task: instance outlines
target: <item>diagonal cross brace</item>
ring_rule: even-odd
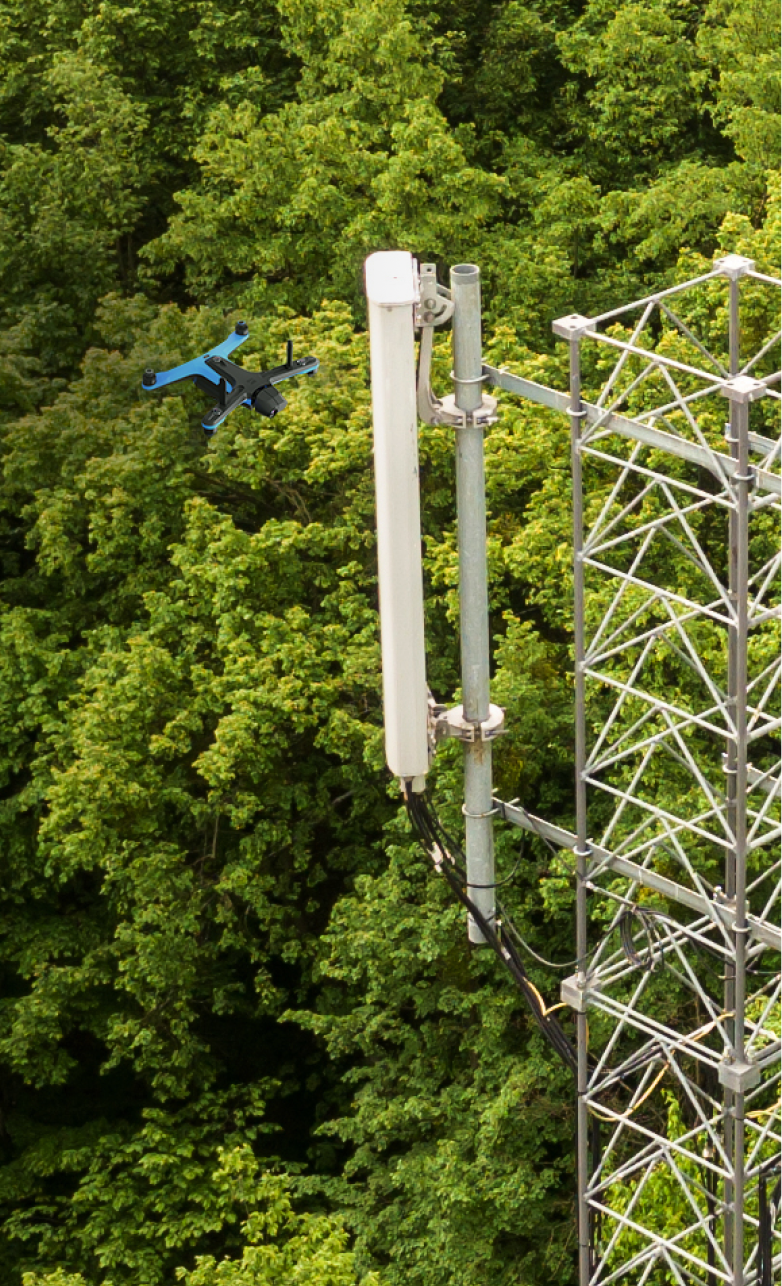
[[[656,891],[701,915],[719,919],[730,931],[734,931],[736,920],[735,912],[729,901],[717,898],[710,900],[663,875],[650,871],[634,862],[590,843],[590,856],[600,862],[602,866]],[[495,798],[493,804],[499,815],[516,826],[547,839],[563,848],[575,848],[578,839],[573,833],[530,814],[524,810]],[[746,920],[751,935],[767,946],[778,951],[782,950],[782,931],[748,914]]]

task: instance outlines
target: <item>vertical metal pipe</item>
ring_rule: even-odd
[[[748,433],[749,405],[745,402],[732,406],[732,416],[738,439],[739,470],[734,479],[737,493],[736,520],[736,689],[735,702],[736,746],[735,853],[734,894],[736,906],[735,935],[735,982],[734,1055],[740,1062],[744,1060],[744,1036],[746,981],[746,869],[747,847],[747,676],[749,584],[748,546],[749,492],[750,485]]]
[[[583,544],[583,489],[580,445],[582,413],[581,396],[580,344],[579,338],[570,338],[570,394],[571,458],[573,493],[575,702],[575,775],[577,839],[576,944],[579,963],[576,980],[580,986],[585,986],[586,979],[584,963],[587,951],[587,908],[586,903],[587,841],[586,787],[584,777],[586,754],[585,691],[584,659],[585,647]],[[586,1097],[588,1081],[586,1012],[577,1012],[577,1159],[579,1286],[588,1286],[590,1275],[589,1212],[586,1195],[588,1186],[588,1115]]]
[[[707,1218],[706,1222],[707,1238],[707,1256],[708,1272],[707,1276],[708,1286],[718,1286],[718,1279],[714,1270],[716,1266],[716,1257],[712,1239],[715,1235],[715,1225],[716,1221],[715,1208],[716,1204],[715,1199],[715,1177],[710,1167],[704,1167],[702,1180],[706,1193]],[[711,1163],[714,1158],[714,1149],[708,1141],[703,1151],[704,1160]]]
[[[492,744],[481,740],[479,725],[489,717],[489,631],[486,544],[486,514],[483,428],[470,422],[472,413],[482,406],[481,296],[480,273],[476,265],[460,264],[451,268],[450,281],[454,305],[453,324],[454,395],[457,408],[467,413],[467,425],[456,429],[456,465],[462,682],[464,719],[476,727],[475,741],[464,744],[464,776],[466,847],[469,893],[483,916],[493,921],[495,910],[493,831],[492,824]],[[483,933],[470,916],[468,924],[470,942],[484,943]]]
[[[748,929],[746,916],[747,800],[747,677],[749,575],[748,564],[749,474],[749,405],[744,403],[732,403],[731,420],[737,440],[739,470],[734,479],[736,490],[736,661],[735,720],[736,746],[735,799],[735,866],[734,985],[733,1056],[736,1061],[745,1062],[746,941]],[[735,1286],[744,1286],[744,1092],[735,1092],[733,1115],[734,1194],[733,1265]]]
[[[727,649],[727,689],[729,714],[735,720],[737,690],[737,515],[735,507],[731,506],[728,519],[728,586],[733,622],[728,628]],[[732,1174],[734,1159],[734,1093],[726,1087],[723,1091],[724,1121],[724,1142],[729,1176],[724,1183],[724,1248],[727,1261],[733,1263],[734,1189]],[[729,279],[729,372],[732,378],[740,370],[739,289],[737,279]],[[726,816],[731,835],[736,836],[736,776],[737,748],[735,736],[728,734],[724,766],[726,777]],[[723,1002],[725,1014],[735,1013],[735,969],[733,960],[726,961]],[[724,886],[726,897],[731,899],[735,894],[736,851],[733,846],[727,850],[725,857]],[[730,422],[728,426],[728,444],[732,458],[738,459],[738,438],[735,425],[734,404],[730,402]],[[728,1018],[726,1025],[733,1036],[733,1019]]]

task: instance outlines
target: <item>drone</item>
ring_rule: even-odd
[[[221,343],[200,356],[167,371],[155,372],[151,367],[144,370],[141,386],[148,391],[189,379],[203,392],[217,398],[216,403],[202,421],[202,426],[209,435],[239,406],[248,406],[267,418],[273,417],[288,404],[274,386],[282,381],[302,374],[314,375],[320,364],[314,356],[293,359],[293,342],[288,339],[285,364],[260,372],[248,371],[228,359],[228,355],[250,336],[247,322],[239,321],[233,332]]]

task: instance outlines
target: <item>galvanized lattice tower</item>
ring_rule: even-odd
[[[575,562],[577,953],[583,965],[561,990],[578,1015],[578,1157],[580,1285],[690,1283],[770,1286],[780,1262],[778,1212],[771,1201],[780,1148],[779,1058],[780,622],[780,448],[778,423],[779,375],[759,374],[780,336],[751,353],[741,341],[741,313],[777,282],[755,271],[752,261],[731,254],[707,275],[596,318],[566,317],[553,326],[569,342]],[[586,346],[613,360],[594,405],[582,400],[581,369]],[[719,356],[697,336],[699,314],[715,321],[721,312],[727,321],[726,352]],[[757,406],[765,433],[749,429]]]
[[[383,663],[387,702],[405,699],[403,726],[415,725],[416,753],[387,742],[389,764],[411,794],[424,790],[428,755],[441,735],[465,741],[466,887],[496,947],[491,821],[499,817],[574,852],[578,971],[561,985],[562,1000],[576,1013],[579,1286],[772,1286],[780,1272],[780,742],[780,371],[768,373],[781,339],[761,334],[769,312],[769,293],[782,285],[739,255],[728,255],[702,276],[593,318],[574,315],[555,321],[553,330],[571,346],[569,395],[480,362],[480,296],[476,266],[458,265],[450,292],[437,285],[433,265],[402,264],[411,281],[399,295],[393,254],[374,256],[389,277],[373,313],[377,352],[388,341],[390,362],[372,359],[378,472],[387,420],[394,443],[410,436],[412,411],[399,412],[393,381],[382,381],[412,346],[413,310],[422,334],[418,378],[419,418],[455,426],[460,477],[460,578],[464,669],[479,669],[484,705],[447,711],[430,703],[428,733],[418,709],[423,681]],[[482,381],[570,416],[572,446],[576,729],[576,834],[491,796],[491,740],[502,727],[502,711],[488,705],[488,647],[466,647],[486,613],[482,429],[494,421],[495,402],[476,391]],[[430,389],[431,327],[454,313],[454,396],[438,403]],[[409,550],[420,580],[418,530],[401,530],[397,504],[389,508],[388,548]],[[403,486],[417,502],[417,456],[412,451]],[[603,385],[593,402],[582,397],[582,372],[589,387]],[[404,308],[403,341],[393,337],[399,308]],[[422,604],[407,594],[403,608],[422,616]],[[471,919],[470,936],[478,943],[484,935]]]

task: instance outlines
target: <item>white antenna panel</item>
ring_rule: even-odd
[[[368,304],[375,471],[385,739],[387,764],[393,773],[402,779],[423,778],[429,767],[427,726],[428,698],[425,665],[423,595],[414,342],[414,305],[417,300],[417,281],[412,255],[406,251],[376,252],[366,260],[365,275]]]

